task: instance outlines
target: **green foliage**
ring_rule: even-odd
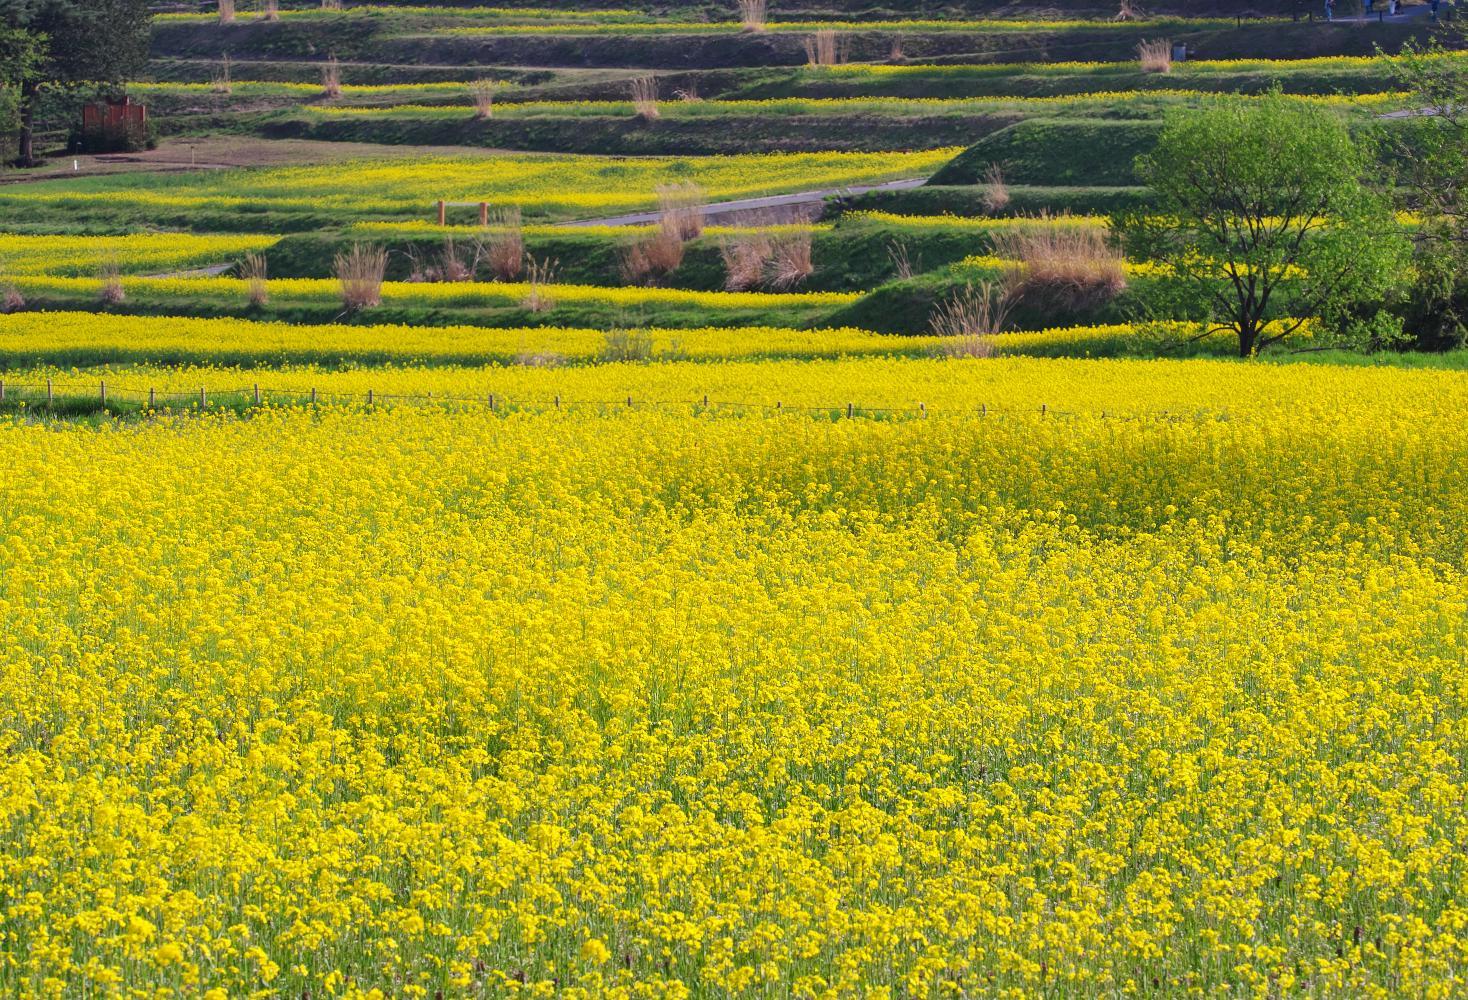
[[[1293,103],[1276,93],[1253,101],[1227,101],[1210,108],[1169,116],[1155,151],[1138,159],[1138,174],[1156,191],[1156,212],[1120,214],[1112,221],[1133,259],[1158,262],[1174,316],[1205,309],[1212,326],[1237,333],[1240,355],[1247,357],[1314,320],[1341,337],[1372,347],[1398,340],[1401,326],[1377,310],[1362,314],[1362,304],[1377,303],[1399,286],[1409,266],[1410,246],[1394,220],[1388,201],[1362,182],[1375,166],[1371,150],[1352,136],[1344,121],[1332,112]]]
[[[44,87],[67,88],[93,84],[115,86],[138,74],[148,61],[151,16],[148,0],[0,0],[0,30],[11,32],[16,40],[19,74],[13,78],[20,91],[20,163],[33,164],[32,135],[37,98]]]
[[[1137,156],[1152,149],[1161,131],[1160,121],[1123,121],[1084,119],[1035,119],[1021,121],[983,138],[937,173],[929,182],[935,185],[969,185],[982,183],[989,165],[998,164],[1010,184],[1052,186],[1124,186],[1134,183],[1133,164]]]
[[[1425,46],[1409,44],[1396,62],[1398,86],[1413,95],[1410,104],[1418,112],[1395,123],[1382,133],[1421,220],[1417,230],[1415,270],[1418,278],[1409,301],[1409,318],[1421,341],[1430,346],[1461,345],[1468,341],[1468,108],[1468,67],[1459,54],[1448,55],[1438,36]],[[1457,47],[1468,41],[1468,30],[1459,23],[1446,27]]]

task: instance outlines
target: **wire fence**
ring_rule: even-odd
[[[513,395],[490,392],[480,395],[440,393],[347,392],[261,386],[207,386],[186,390],[105,381],[48,380],[33,382],[0,379],[0,410],[65,415],[80,412],[122,413],[134,410],[180,413],[276,408],[284,406],[349,407],[368,409],[398,405],[427,405],[482,409],[496,414],[594,410],[601,413],[646,410],[663,410],[713,414],[736,412],[772,416],[791,412],[833,418],[924,418],[935,416],[1070,418],[1093,417],[1108,420],[1163,420],[1172,421],[1227,418],[1227,412],[1203,410],[1187,413],[1158,409],[1141,411],[1063,409],[1044,403],[1027,406],[998,406],[983,402],[930,406],[925,402],[902,405],[855,403],[816,404],[725,399],[707,395],[675,399],[639,398],[634,394],[612,398],[578,398],[565,395]]]

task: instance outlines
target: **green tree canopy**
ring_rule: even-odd
[[[31,55],[24,61],[25,71],[16,81],[20,96],[21,133],[19,163],[34,163],[32,140],[36,100],[43,88],[119,84],[136,75],[147,62],[150,38],[149,0],[0,0],[0,28],[25,36]]]
[[[1389,201],[1364,182],[1376,163],[1369,149],[1354,140],[1344,120],[1334,112],[1274,93],[1255,99],[1227,98],[1202,109],[1180,109],[1169,116],[1155,151],[1138,159],[1138,175],[1156,194],[1155,208],[1112,220],[1130,255],[1162,264],[1160,282],[1209,317],[1209,329],[1229,329],[1237,335],[1240,355],[1247,357],[1314,320],[1379,336],[1390,335],[1392,320],[1378,310],[1368,323],[1347,320],[1364,303],[1374,303],[1405,279],[1411,248],[1395,222]]]

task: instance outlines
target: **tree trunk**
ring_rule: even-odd
[[[19,149],[16,164],[21,167],[32,167],[39,164],[34,155],[34,130],[35,108],[39,88],[34,82],[27,82],[22,86],[21,95]]]
[[[1243,323],[1239,331],[1239,357],[1246,359],[1252,357],[1258,338],[1258,328],[1252,323]]]

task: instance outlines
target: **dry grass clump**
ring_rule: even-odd
[[[1144,12],[1130,0],[1120,0],[1118,11],[1113,19],[1117,21],[1128,21],[1137,20],[1145,17]]]
[[[328,98],[340,98],[342,91],[340,65],[338,60],[333,53],[322,67],[322,84],[324,96]]]
[[[480,237],[477,252],[494,278],[503,281],[516,281],[523,272],[526,257],[524,243],[521,211],[518,205],[496,210],[491,214],[486,234]]]
[[[686,242],[677,231],[664,226],[658,228],[652,235],[625,248],[620,260],[622,276],[628,284],[641,284],[667,276],[678,269],[684,261]]]
[[[707,192],[700,186],[691,182],[672,185],[661,185],[657,189],[661,227],[676,233],[685,240],[698,238],[703,233],[705,221],[704,210],[707,204]]]
[[[1172,66],[1172,43],[1166,39],[1142,40],[1137,46],[1137,52],[1141,70],[1150,73],[1168,73]]]
[[[1008,207],[1011,201],[1011,196],[1007,185],[1004,179],[1002,167],[997,162],[989,165],[985,172],[984,179],[984,191],[982,197],[985,208],[991,214],[998,214]]]
[[[26,301],[23,295],[14,285],[6,284],[0,290],[0,313],[8,314],[23,311],[26,306]]]
[[[559,265],[557,261],[549,259],[539,260],[527,254],[526,261],[527,280],[530,287],[527,294],[520,304],[527,311],[538,314],[552,310],[556,304],[547,287],[554,284]]]
[[[437,268],[438,279],[445,282],[465,282],[473,280],[477,271],[479,256],[476,248],[466,256],[453,237],[447,237],[440,251]]]
[[[218,19],[220,24],[228,24],[235,22],[236,12],[236,5],[235,0],[218,0]]]
[[[387,263],[387,254],[384,248],[355,242],[349,251],[335,256],[333,272],[340,283],[342,300],[345,307],[352,311],[380,305],[382,284],[385,278]]]
[[[757,286],[762,281],[773,252],[772,240],[768,234],[758,229],[751,230],[721,239],[719,248],[726,272],[725,288],[731,291],[747,291]]]
[[[738,0],[740,20],[746,31],[761,32],[765,30],[767,25],[768,5],[767,0]]]
[[[772,241],[771,255],[767,270],[770,286],[786,291],[803,282],[815,272],[812,253],[813,247],[813,236],[809,230],[801,230],[777,235]]]
[[[211,69],[211,88],[214,93],[228,95],[232,93],[232,64],[229,55],[225,54],[221,61],[215,64]]]
[[[416,248],[410,245],[403,250],[409,261],[408,282],[448,283],[465,282],[475,280],[484,251],[482,241],[476,240],[468,250],[462,249],[453,237],[447,237],[437,253],[427,258],[420,256]]]
[[[1014,303],[1014,296],[1009,289],[997,288],[990,282],[982,282],[977,285],[967,285],[934,307],[929,318],[929,327],[932,333],[947,339],[941,349],[943,354],[954,357],[991,357],[995,352],[993,336],[1001,331],[1006,323]]]
[[[894,62],[903,62],[906,60],[905,47],[905,38],[903,34],[899,33],[893,37],[889,54],[889,61]]]
[[[279,9],[279,0],[264,0],[263,9],[264,19],[267,21],[278,21],[280,16]]]
[[[652,76],[634,78],[631,83],[632,101],[637,116],[650,121],[660,118],[656,78]]]
[[[484,120],[492,118],[494,95],[496,85],[493,80],[481,79],[471,82],[468,86],[471,101],[475,110],[475,119]]]
[[[629,283],[640,284],[669,275],[683,264],[687,242],[702,235],[704,224],[703,210],[707,200],[706,192],[695,183],[659,186],[657,193],[660,209],[659,227],[652,235],[626,248],[621,255],[622,277]]]
[[[267,262],[265,257],[258,253],[249,253],[244,257],[239,270],[240,276],[247,284],[248,303],[254,307],[263,307],[269,300],[267,277]]]
[[[123,304],[126,300],[126,295],[123,287],[119,262],[114,258],[108,258],[99,267],[99,277],[101,284],[97,300],[104,306],[114,306]]]
[[[813,66],[833,66],[846,60],[846,48],[835,29],[821,29],[806,38],[804,44],[809,64]]]
[[[321,0],[321,9],[326,10],[332,10],[339,11],[343,9],[342,0]]]
[[[1014,291],[1034,303],[1073,309],[1095,306],[1110,300],[1126,288],[1125,260],[1122,251],[1110,240],[1105,229],[1092,226],[1070,226],[1047,224],[1049,220],[1042,217],[1037,225],[994,234],[993,240],[995,255],[1017,262],[1018,271],[1012,278]]]

